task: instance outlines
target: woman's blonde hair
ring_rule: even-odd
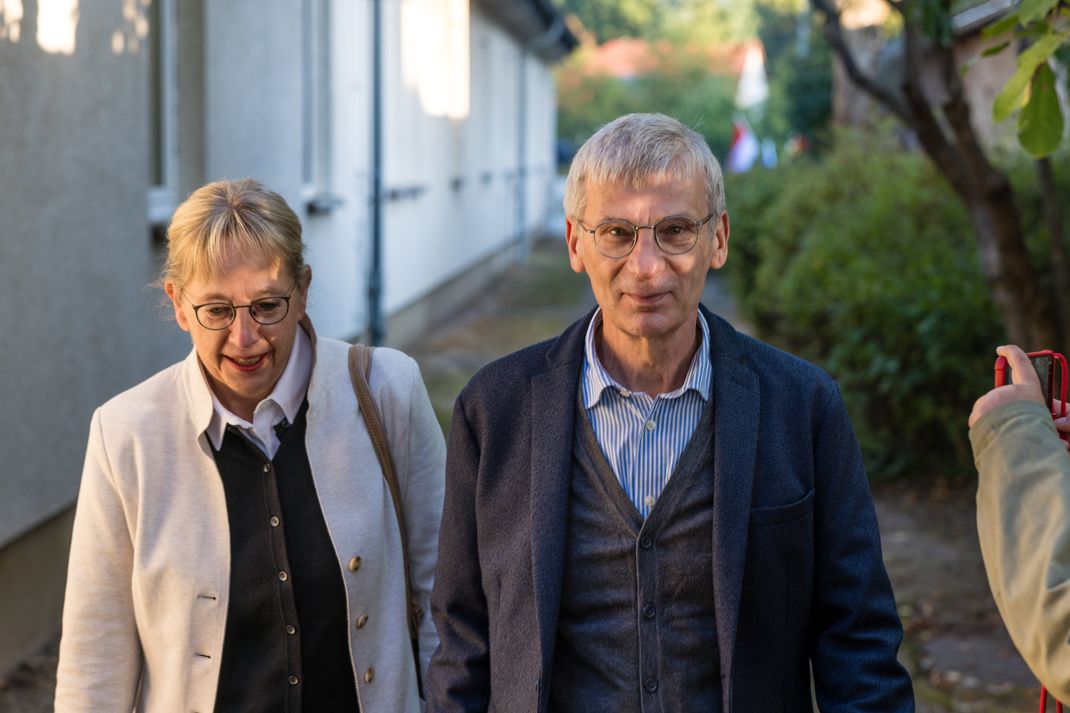
[[[567,177],[564,198],[565,215],[572,218],[581,218],[586,207],[589,186],[620,184],[640,188],[663,179],[688,180],[699,178],[705,183],[709,212],[718,217],[725,209],[725,196],[722,172],[719,164],[703,137],[677,120],[662,114],[630,114],[618,118],[602,127],[584,143],[574,157]]]
[[[216,274],[224,271],[236,261],[260,262],[279,260],[301,289],[305,282],[304,247],[300,220],[282,197],[253,179],[215,181],[198,188],[176,209],[167,232],[167,255],[159,282],[161,286],[171,281],[179,290],[198,276]]]

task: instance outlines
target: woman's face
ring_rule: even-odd
[[[280,259],[256,265],[238,261],[220,273],[197,277],[189,282],[180,290],[170,281],[163,286],[173,304],[178,325],[189,334],[214,394],[227,409],[251,422],[255,406],[270,394],[285,368],[293,347],[299,320],[304,316],[310,271],[307,267],[305,285],[296,285]],[[288,296],[289,304],[285,317],[277,323],[268,325],[258,323],[246,306],[257,303],[269,308],[273,303],[280,309],[287,309],[276,301]],[[209,314],[226,314],[226,305],[237,306],[233,322],[223,329],[208,329],[201,322],[209,323]],[[221,302],[224,307],[200,307],[200,321],[195,306]],[[264,315],[268,310],[259,310],[258,317],[269,321]]]

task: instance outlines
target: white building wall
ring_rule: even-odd
[[[302,219],[313,278],[309,310],[320,334],[351,339],[365,330],[371,229],[371,4],[344,0],[152,0],[166,13],[172,52],[167,64],[167,201],[150,200],[150,5],[109,0],[77,0],[77,12],[38,35],[37,12],[43,3],[0,4],[0,289],[0,329],[5,345],[0,351],[0,453],[8,467],[0,472],[0,673],[56,631],[72,505],[76,497],[90,416],[94,407],[188,353],[189,339],[160,308],[161,292],[153,287],[163,249],[148,216],[184,199],[192,189],[211,179],[254,177],[284,196]],[[553,86],[548,66],[520,48],[516,39],[461,0],[386,0],[384,34],[384,186],[398,191],[383,211],[384,305],[388,317],[437,301],[445,285],[469,282],[523,253],[516,241],[541,224],[553,174]],[[521,84],[527,87],[523,230],[518,224]],[[440,43],[421,60],[420,42]],[[313,200],[330,210],[309,212]],[[443,21],[453,29],[443,41]]]

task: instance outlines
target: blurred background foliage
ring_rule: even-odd
[[[574,150],[601,125],[629,111],[658,111],[678,118],[704,135],[718,157],[724,159],[733,140],[733,121],[744,116],[759,137],[771,139],[780,151],[779,164],[726,177],[732,228],[727,274],[741,313],[758,336],[820,365],[838,379],[873,476],[967,479],[974,475],[965,423],[973,401],[991,386],[994,348],[1008,338],[979,265],[977,239],[964,203],[902,125],[879,113],[865,130],[832,127],[833,60],[819,21],[805,0],[560,0],[579,19],[584,45],[558,69],[559,137]],[[1035,163],[1023,152],[1011,150],[995,157],[1017,196],[1022,226],[1042,289],[1050,289],[1049,236]],[[758,41],[764,51],[769,97],[757,111],[735,106],[739,67],[729,67],[733,49]],[[613,74],[599,65],[599,49],[619,38],[641,38],[649,46],[643,70]],[[1070,197],[1070,181],[1064,156],[1053,161],[1058,193]],[[879,35],[892,40],[901,26],[894,14]],[[1063,201],[1064,220],[1070,221],[1070,201]],[[802,136],[801,154],[789,147]]]

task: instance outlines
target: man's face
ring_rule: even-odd
[[[172,282],[164,286],[172,301],[179,326],[190,334],[199,359],[216,397],[233,413],[251,420],[254,407],[270,394],[288,362],[300,320],[304,316],[306,288],[296,287],[288,271],[277,260],[265,265],[234,264],[225,273],[192,279],[180,292]],[[287,314],[279,323],[264,325],[252,319],[249,309],[237,309],[233,323],[219,331],[208,329],[199,322],[193,305],[209,303],[228,303],[232,305],[244,305],[286,295],[290,296]]]
[[[726,211],[700,228],[696,245],[688,252],[676,255],[665,254],[657,244],[651,229],[643,228],[632,252],[624,258],[609,258],[599,253],[591,236],[573,217],[566,220],[566,233],[572,270],[588,273],[594,294],[603,314],[603,337],[619,344],[638,339],[669,342],[683,330],[693,330],[708,270],[721,268],[726,261],[729,232],[728,216]],[[651,225],[669,216],[685,216],[699,222],[709,214],[705,185],[701,179],[686,181],[663,179],[640,188],[614,185],[598,185],[588,187],[586,208],[579,220],[588,230],[609,219],[622,219],[637,225]]]

